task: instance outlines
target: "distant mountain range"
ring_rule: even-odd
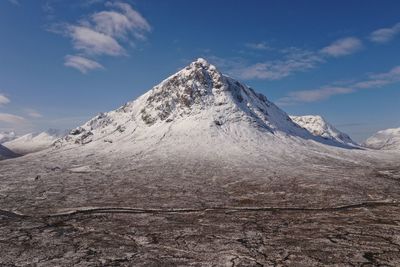
[[[43,132],[37,133],[31,133],[18,137],[17,137],[15,133],[11,132],[12,134],[8,133],[8,135],[4,133],[0,135],[1,136],[9,137],[3,139],[9,139],[1,145],[14,153],[13,155],[23,155],[31,153],[40,151],[48,148],[58,139],[65,136],[69,132],[64,130],[49,129],[49,130]],[[10,157],[12,154],[9,153],[6,155],[5,151],[3,157]]]
[[[0,132],[0,144],[10,141],[16,138],[17,138],[17,136],[15,132],[13,131],[8,131],[6,132]]]

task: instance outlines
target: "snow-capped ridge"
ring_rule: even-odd
[[[388,129],[379,131],[372,136],[367,139],[362,145],[368,148],[380,150],[399,150],[400,152],[400,128],[391,128],[393,129]]]
[[[319,136],[325,139],[344,144],[345,145],[356,146],[360,146],[350,138],[350,136],[338,130],[325,119],[319,115],[306,115],[304,116],[290,116],[291,119],[300,126],[304,128],[308,131],[315,136]]]

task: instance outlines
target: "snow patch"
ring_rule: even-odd
[[[75,173],[89,173],[95,171],[89,166],[80,166],[78,167],[70,168],[69,171]]]

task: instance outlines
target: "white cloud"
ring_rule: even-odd
[[[80,20],[78,24],[72,25],[67,25],[66,35],[72,39],[74,48],[88,55],[102,55],[117,56],[126,55],[126,52],[121,43],[134,44],[136,40],[142,40],[146,39],[145,34],[151,31],[151,27],[144,17],[140,13],[136,11],[128,4],[120,2],[108,2],[104,5],[112,10],[101,11],[93,14],[85,18]]]
[[[332,44],[321,49],[321,52],[329,56],[338,57],[352,54],[362,49],[363,46],[361,41],[357,38],[353,37],[349,37],[341,39],[340,39],[332,43]]]
[[[95,61],[81,56],[75,55],[67,55],[65,58],[65,62],[64,64],[65,66],[74,68],[85,74],[86,73],[91,70],[99,69],[103,69],[104,67],[99,63]]]
[[[92,20],[94,21],[96,30],[110,36],[121,37],[125,37],[130,27],[131,22],[129,20],[126,16],[120,13],[113,11],[101,11],[92,15]]]
[[[295,91],[291,92],[286,96],[278,100],[277,103],[280,105],[288,105],[302,103],[314,102],[324,100],[336,95],[353,93],[365,89],[380,88],[384,86],[398,82],[400,82],[400,66],[396,66],[387,72],[375,74],[370,74],[366,79],[355,82],[352,82],[345,85],[339,87],[331,86],[324,86],[318,89],[310,90]]]
[[[10,103],[10,99],[5,96],[6,95],[0,94],[0,106]]]
[[[66,55],[64,65],[68,67],[74,68],[85,74],[86,73],[91,70],[100,69],[104,69],[104,67],[99,63],[93,60],[79,56],[76,56]]]
[[[68,26],[68,34],[72,39],[74,48],[83,52],[89,55],[93,55],[94,54],[99,55],[104,54],[106,55],[117,56],[125,54],[124,48],[112,37],[102,33],[96,31],[90,28],[82,26]]]
[[[23,117],[11,114],[5,113],[0,113],[0,122],[2,122],[12,124],[21,124],[25,122],[26,121]]]
[[[392,40],[396,35],[400,33],[400,23],[398,23],[393,26],[394,27],[388,28],[383,28],[376,30],[371,33],[369,38],[372,42],[381,43],[386,43]]]
[[[106,55],[111,56],[119,56],[128,55],[124,45],[134,46],[137,41],[142,41],[146,39],[146,34],[151,31],[151,26],[143,16],[128,4],[120,2],[107,2],[103,5],[107,10],[100,11],[85,17],[81,18],[78,22],[70,24],[53,24],[48,30],[54,33],[61,34],[70,38],[74,49],[80,52],[81,56],[66,56],[65,66],[69,67],[73,67],[84,73],[90,70],[104,68],[101,64],[87,57]],[[84,4],[90,4],[103,2],[96,0],[85,1]],[[54,13],[54,7],[50,6],[51,13]]]

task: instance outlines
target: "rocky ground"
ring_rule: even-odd
[[[93,155],[77,155],[74,159],[55,156],[49,162],[47,153],[0,162],[0,266],[400,266],[400,162],[396,155],[376,157],[361,161],[345,161],[322,158],[309,159],[307,164],[267,162],[213,161],[203,159],[182,161],[165,158],[143,158],[139,161],[120,157],[114,160]]]

